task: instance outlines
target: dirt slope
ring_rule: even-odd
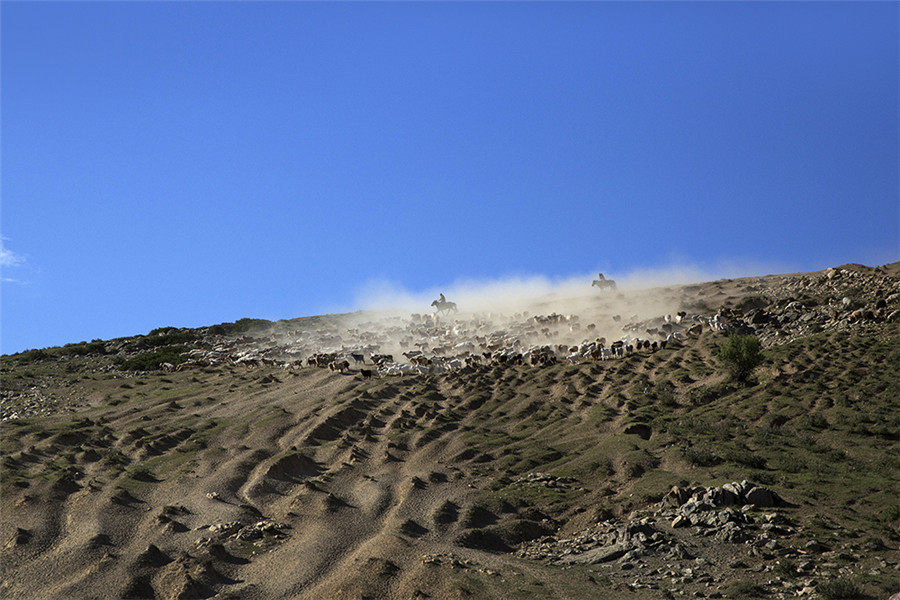
[[[519,314],[472,334],[481,316],[438,331],[433,322],[397,320],[396,357],[426,341],[433,347],[460,343],[463,330],[480,355],[493,340],[542,338],[559,356],[554,364],[535,365],[499,354],[459,368],[431,366],[424,374],[363,378],[361,369],[378,370],[369,357],[344,372],[295,364],[330,339],[366,336],[365,315],[282,322],[260,332],[158,332],[173,344],[143,337],[3,357],[2,481],[0,523],[3,574],[0,594],[6,598],[474,598],[881,597],[900,590],[900,412],[900,327],[897,265],[876,269],[848,265],[833,271],[729,280],[579,299],[581,319],[556,320],[548,336],[531,316]],[[732,383],[717,359],[718,347],[738,328],[749,328],[765,343],[765,361],[747,386]],[[639,349],[608,360],[568,359],[567,345],[609,334],[613,327],[633,344],[643,336],[658,342],[677,331],[665,348]],[[120,369],[129,360],[174,346],[197,364],[179,371]],[[758,489],[727,505],[724,487],[746,479]],[[679,311],[699,319],[663,329]],[[633,319],[620,305],[649,307]],[[716,313],[727,319],[727,330],[706,319]],[[534,315],[555,313],[551,302]]]

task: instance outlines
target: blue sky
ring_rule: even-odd
[[[2,137],[2,353],[144,333],[159,326],[200,326],[247,317],[278,319],[362,308],[366,290],[384,286],[417,293],[449,288],[456,282],[538,277],[550,280],[605,272],[611,276],[684,267],[720,274],[816,270],[853,261],[875,266],[900,259],[900,4],[894,2],[523,2],[258,2],[3,2],[0,6],[0,121]]]

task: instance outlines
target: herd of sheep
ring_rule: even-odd
[[[599,318],[600,323],[583,323],[579,315],[532,315],[524,311],[510,315],[482,314],[443,316],[436,313],[386,317],[351,322],[337,318],[327,326],[310,329],[273,328],[270,332],[235,339],[219,338],[212,340],[212,350],[192,350],[189,362],[179,365],[179,369],[224,363],[252,366],[278,366],[288,369],[315,367],[352,373],[351,364],[363,378],[378,376],[424,375],[499,364],[540,366],[565,361],[570,363],[610,360],[638,353],[652,353],[697,335],[707,328],[720,331],[739,330],[745,327],[735,315],[722,311],[712,316],[688,315],[684,312],[641,321],[636,316],[626,322],[618,315]],[[613,339],[599,334],[611,330],[618,332]]]

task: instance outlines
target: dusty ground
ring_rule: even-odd
[[[532,314],[574,309],[605,331],[623,324],[611,315],[640,305],[643,319],[683,310],[709,314],[753,296],[773,314],[798,298],[819,316],[757,326],[767,349],[767,361],[748,388],[730,386],[715,357],[727,333],[707,330],[665,350],[608,361],[544,366],[490,365],[430,375],[362,379],[358,364],[342,374],[325,369],[222,364],[175,372],[125,372],[109,367],[108,356],[3,357],[6,397],[53,408],[3,422],[1,522],[3,598],[622,598],[835,596],[831,581],[846,582],[850,594],[877,598],[899,585],[898,557],[898,327],[886,315],[900,307],[900,297],[888,301],[882,317],[851,319],[849,315],[897,293],[898,263],[878,270],[846,265],[841,285],[822,273],[767,276],[588,297],[557,309],[550,300]],[[743,479],[758,480],[790,502],[789,507],[747,509],[749,541],[730,543],[698,529],[675,528],[660,501],[673,485],[715,485]],[[514,550],[535,539],[557,544],[600,524],[633,524],[641,519],[685,551],[653,551],[596,564],[524,558]],[[560,484],[533,485],[520,479],[530,473],[552,473]],[[832,312],[828,300],[838,301],[851,294],[854,303]],[[848,348],[846,354],[819,351],[823,343]],[[774,510],[780,530],[760,526]],[[331,319],[336,330],[357,324]]]

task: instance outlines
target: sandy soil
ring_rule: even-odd
[[[244,368],[231,365],[176,372],[133,375],[85,371],[54,391],[80,400],[74,409],[3,425],[4,469],[28,474],[2,486],[0,528],[3,598],[462,598],[507,597],[589,597],[598,590],[615,590],[598,575],[519,559],[512,554],[465,547],[454,542],[465,529],[461,516],[496,479],[489,468],[502,455],[473,460],[471,436],[487,416],[473,401],[481,390],[495,398],[511,389],[510,406],[523,414],[530,402],[583,400],[563,410],[581,410],[587,422],[594,398],[611,396],[642,374],[652,378],[672,366],[662,360],[605,365],[491,368],[427,377],[362,379],[358,366],[343,374],[323,369]],[[754,294],[780,295],[780,286],[804,274],[737,279],[583,298],[563,306],[533,307],[535,314],[579,310],[584,322],[600,323],[597,334],[622,324],[612,314],[659,316],[681,310],[710,311]],[[580,510],[569,510],[559,532],[572,532],[593,522],[591,507],[604,501],[603,481],[587,486]],[[557,449],[578,443],[587,429],[559,430]],[[701,360],[711,360],[715,347],[698,340],[685,344]],[[595,435],[619,433],[628,423],[622,415],[606,423]],[[884,267],[879,274],[900,278],[900,263]],[[660,597],[657,590],[627,592],[628,597]],[[441,524],[435,518],[450,505],[457,513]],[[490,453],[490,439],[473,451]],[[615,493],[627,498],[624,482]],[[843,267],[873,273],[867,267]]]

